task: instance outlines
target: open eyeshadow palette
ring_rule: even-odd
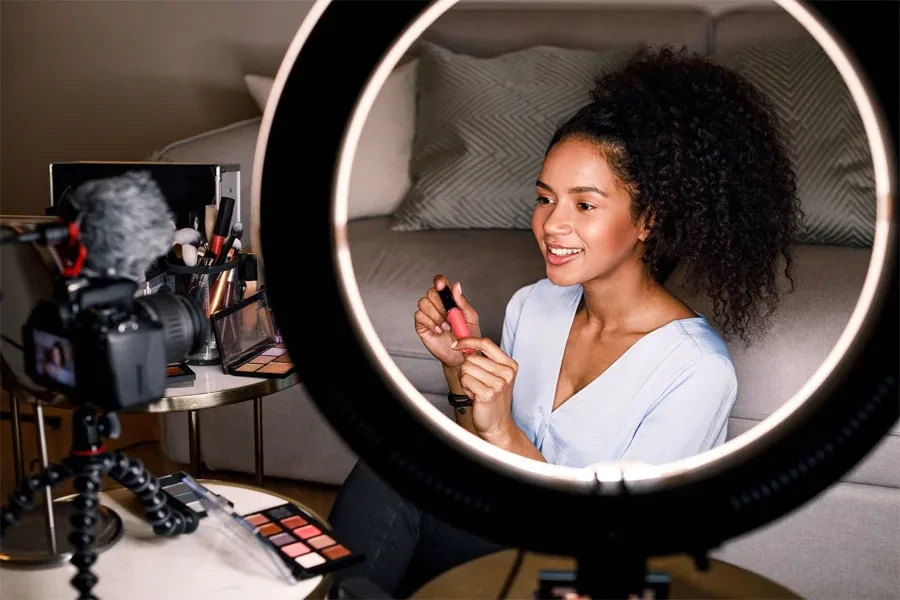
[[[202,518],[207,516],[207,512],[201,501],[201,495],[184,482],[190,476],[184,472],[174,473],[157,478],[161,490],[166,497],[167,504],[183,511],[189,509],[197,513],[198,517]],[[204,490],[210,494],[214,494],[210,490]],[[230,501],[223,499],[226,502],[230,504]]]
[[[211,320],[224,372],[233,375],[267,378],[276,378],[288,376],[296,370],[284,344],[280,340],[268,302],[265,287],[238,303],[216,312],[211,316]]]
[[[362,560],[364,555],[355,553],[339,542],[331,531],[313,517],[292,504],[284,504],[276,507],[242,516],[244,520],[255,527],[257,534],[263,536],[270,546],[277,550],[282,560],[298,579],[304,579],[348,566]]]
[[[197,378],[195,373],[186,363],[182,362],[167,365],[167,377],[166,382],[167,386],[181,384],[192,383]]]

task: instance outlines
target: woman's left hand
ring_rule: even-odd
[[[466,356],[465,362],[460,366],[460,382],[466,394],[473,400],[472,413],[473,425],[476,433],[488,442],[503,446],[515,426],[511,413],[512,395],[518,364],[490,339],[481,337],[466,337],[455,342],[450,348],[461,351],[465,348],[471,348],[476,351]]]

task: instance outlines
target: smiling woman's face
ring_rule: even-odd
[[[639,260],[645,233],[640,222],[634,222],[631,213],[631,196],[619,184],[597,144],[579,139],[565,139],[555,145],[546,156],[536,185],[537,201],[532,220],[532,229],[545,260],[547,277],[556,285],[567,286],[610,276],[625,265],[635,266]]]

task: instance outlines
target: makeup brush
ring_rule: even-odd
[[[193,267],[197,265],[198,257],[198,252],[196,247],[191,245],[180,245],[181,249],[182,259],[185,265],[189,267]]]
[[[217,205],[207,205],[205,208],[205,218],[204,222],[205,242],[210,243],[214,234],[215,223],[217,218]]]
[[[194,228],[183,228],[176,231],[174,235],[174,242],[177,244],[199,246],[202,242],[202,234]]]

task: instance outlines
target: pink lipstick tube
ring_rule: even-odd
[[[447,319],[457,340],[471,336],[471,334],[463,313],[458,307],[453,298],[452,293],[448,286],[438,292],[444,306],[447,312]],[[464,348],[462,351],[466,354],[471,354],[474,350],[470,348]]]

